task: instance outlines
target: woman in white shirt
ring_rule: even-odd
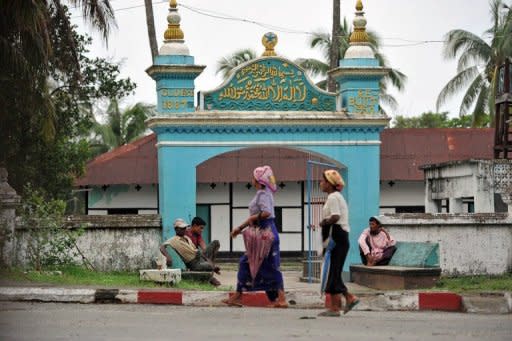
[[[341,295],[344,295],[346,301],[344,309],[344,314],[351,310],[355,305],[359,303],[359,299],[354,295],[348,292],[347,288],[344,284],[341,275],[346,257],[349,249],[349,234],[350,228],[348,222],[348,207],[344,198],[340,193],[344,186],[344,182],[340,174],[335,170],[327,170],[323,172],[323,177],[320,182],[320,189],[329,195],[323,207],[322,220],[319,225],[322,227],[322,237],[325,246],[324,253],[324,264],[322,272],[322,282],[321,289],[322,293],[327,293],[331,296],[329,308],[318,316],[340,316],[340,311],[342,306]]]

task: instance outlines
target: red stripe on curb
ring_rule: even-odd
[[[150,304],[164,304],[183,305],[182,295],[183,297],[182,292],[170,291],[138,291],[137,303]]]
[[[265,293],[266,292],[244,292],[242,295],[242,303],[244,306],[255,307],[265,307],[271,304],[271,303]],[[228,297],[232,297],[235,293],[231,292],[230,292]]]
[[[454,311],[462,311],[462,298],[460,295],[452,293],[419,293],[419,310],[431,310]]]

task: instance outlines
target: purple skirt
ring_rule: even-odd
[[[266,291],[269,298],[272,302],[274,294],[269,294],[269,292],[275,293],[279,290],[284,288],[282,274],[280,270],[280,261],[279,238],[278,232],[273,218],[271,219],[262,220],[260,225],[271,229],[274,237],[268,256],[264,258],[254,279],[252,278],[250,269],[248,256],[245,254],[239,259],[239,268],[237,278],[237,292],[248,291],[257,291],[261,290]]]

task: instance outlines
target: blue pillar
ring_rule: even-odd
[[[194,57],[190,55],[188,48],[184,41],[184,35],[180,27],[181,18],[178,13],[176,1],[171,1],[167,18],[168,22],[168,27],[164,34],[164,42],[152,65],[145,71],[156,81],[157,101],[157,118],[170,118],[180,115],[184,115],[195,111],[194,100],[194,80],[206,67],[194,64]],[[163,239],[165,240],[175,235],[173,223],[176,218],[182,218],[189,222],[195,216],[196,200],[196,187],[195,164],[182,157],[183,154],[173,153],[173,146],[164,144],[171,137],[166,132],[167,125],[164,120],[159,124],[151,127],[157,135],[158,145],[159,205],[163,228]],[[179,257],[173,257],[173,268],[184,268],[184,264]]]

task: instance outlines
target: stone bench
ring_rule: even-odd
[[[150,281],[160,283],[165,283],[174,285],[178,283],[182,280],[182,273],[181,269],[167,269],[163,270],[149,269],[139,270],[139,279],[142,281]]]
[[[371,267],[360,264],[355,264],[350,266],[351,280],[356,283],[371,288],[383,290],[417,289],[422,288],[429,288],[434,287],[440,276],[442,270],[439,266],[439,245],[436,243],[408,242],[396,242],[397,249],[388,266],[373,266]]]
[[[149,269],[145,269],[143,270],[139,270],[139,277],[141,281],[150,281],[158,283],[165,283],[169,284],[174,285],[178,283],[182,280],[187,280],[201,282],[209,282],[212,275],[211,272],[200,272],[187,270],[177,269],[167,269],[163,270]]]

